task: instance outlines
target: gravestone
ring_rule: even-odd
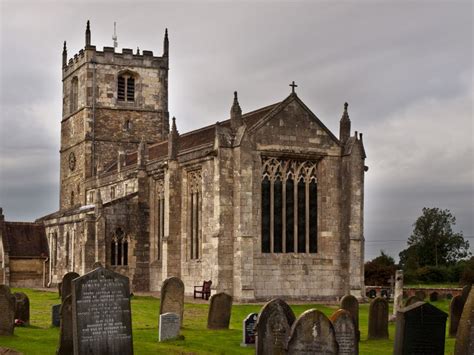
[[[63,302],[60,306],[60,319],[61,317],[60,326],[60,334],[59,345],[57,350],[56,355],[68,355],[73,354],[73,340],[72,307],[72,296],[70,295],[65,298]]]
[[[449,300],[453,298],[453,295],[450,293],[449,292],[446,296],[447,299]]]
[[[293,312],[286,302],[277,298],[266,303],[262,308],[257,319],[256,330],[256,355],[282,355],[286,354],[286,344],[290,333],[291,327],[295,320],[295,316]]]
[[[456,338],[455,348],[454,355],[474,354],[474,291],[470,290],[469,294],[463,308],[462,314],[459,323]]]
[[[398,311],[399,310],[403,308],[403,288],[404,282],[403,271],[401,270],[396,270],[395,277],[395,284],[394,293],[393,300],[394,298],[393,313],[393,317],[391,318],[395,319]]]
[[[9,286],[4,285],[0,285],[0,335],[11,336],[14,332],[14,326],[15,304],[15,297],[11,294]]]
[[[416,296],[411,296],[406,300],[405,305],[405,307],[407,307],[418,302],[422,302],[423,301]]]
[[[243,347],[255,346],[255,328],[258,316],[258,313],[250,313],[243,321],[242,327],[243,329],[243,337],[241,345]]]
[[[21,292],[16,292],[14,293],[15,301],[15,314],[14,318],[22,320],[26,325],[29,325],[30,319],[30,305],[28,296],[25,293]]]
[[[372,289],[370,291],[369,289],[368,296],[370,298],[375,298],[377,294],[376,291],[377,290]]]
[[[159,323],[159,341],[161,342],[166,340],[175,339],[179,337],[180,329],[180,319],[178,314],[174,313],[166,313],[160,314]]]
[[[449,327],[449,336],[454,337],[456,336],[457,331],[460,319],[462,314],[464,303],[461,295],[456,295],[458,296],[453,297],[450,304]]]
[[[347,295],[343,297],[342,296],[340,308],[343,309],[347,311],[352,315],[355,325],[357,340],[358,341],[360,341],[359,319],[359,303],[356,297],[352,295]]]
[[[429,297],[430,298],[430,302],[433,302],[438,301],[439,297],[439,296],[438,292],[434,291],[436,292],[432,292]]]
[[[232,303],[232,296],[225,293],[218,293],[211,296],[208,317],[207,329],[228,329],[231,315]]]
[[[62,297],[61,292],[62,286],[62,282],[59,282],[57,285],[59,297],[61,298]]]
[[[181,327],[183,323],[184,309],[184,285],[182,281],[177,277],[170,277],[165,280],[162,285],[161,290],[160,314],[169,313],[177,313],[180,317]]]
[[[358,355],[358,341],[354,322],[353,317],[348,311],[343,309],[339,309],[329,318],[334,328],[337,344],[338,342],[338,355]]]
[[[369,308],[369,317],[368,324],[369,322],[368,339],[388,339],[388,302],[385,298],[378,297],[371,301]]]
[[[415,292],[415,296],[421,301],[424,301],[426,297],[426,292],[422,290],[418,290]]]
[[[107,355],[117,354],[126,355],[133,354],[133,350],[129,278],[104,268],[98,268],[72,281],[72,310],[74,354]]]
[[[61,304],[56,304],[58,305],[54,305],[51,307],[52,321],[52,325],[56,327],[59,327],[60,325],[60,310]]]
[[[81,276],[78,273],[74,272],[67,272],[63,277],[61,285],[61,302],[64,302],[64,299],[71,294],[72,288],[71,284],[72,280],[76,279],[77,278]]]
[[[462,289],[462,295],[463,305],[466,302],[472,287],[472,284],[466,284]]]
[[[103,267],[101,263],[98,261],[97,261],[93,263],[92,268],[93,270],[100,267]]]
[[[393,355],[412,354],[419,354],[440,355],[444,355],[446,324],[447,314],[429,303],[419,302],[400,310],[397,314],[396,331]]]
[[[305,354],[338,354],[338,346],[333,325],[323,313],[315,309],[311,309],[304,312],[292,325],[287,347],[288,355]]]

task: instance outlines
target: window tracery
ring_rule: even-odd
[[[114,266],[122,266],[120,265],[127,266],[128,264],[128,239],[122,229],[123,228],[117,228],[112,238],[111,245],[111,265]]]

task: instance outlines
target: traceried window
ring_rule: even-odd
[[[201,171],[193,171],[188,174],[188,210],[187,208],[188,216],[188,221],[189,251],[190,259],[198,259],[201,257],[200,253],[202,240],[201,225],[201,209],[202,205],[201,184]]]
[[[122,74],[118,76],[118,86],[117,97],[118,101],[133,102],[135,101],[135,80],[134,76],[128,73],[126,74]]]
[[[128,265],[128,241],[125,234],[121,228],[117,228],[112,238],[111,245],[111,266],[119,266],[123,265],[124,266]]]
[[[317,162],[279,159],[271,158],[264,158],[262,168],[261,197],[262,212],[261,217],[261,249],[263,253],[317,253],[317,178],[316,174],[317,168]]]
[[[70,111],[71,113],[76,111],[78,108],[78,79],[77,77],[73,77],[71,81],[70,100]]]

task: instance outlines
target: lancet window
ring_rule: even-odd
[[[289,159],[264,158],[262,164],[261,201],[262,212],[261,217],[261,249],[263,253],[316,253],[318,248],[317,231],[317,205],[317,161],[301,161]]]
[[[128,242],[127,238],[125,234],[121,228],[117,228],[112,238],[111,245],[111,265],[115,266],[119,266],[123,265],[124,266],[128,265]]]
[[[202,206],[202,194],[201,190],[202,184],[201,171],[193,171],[188,173],[188,224],[189,246],[189,251],[190,259],[199,259],[201,255],[200,254],[202,243],[201,212]]]

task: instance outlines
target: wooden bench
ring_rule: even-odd
[[[204,281],[202,286],[194,286],[194,298],[195,298],[199,297],[197,296],[198,294],[200,298],[208,300],[210,296],[211,292],[211,288],[212,282],[211,280],[207,281]]]

